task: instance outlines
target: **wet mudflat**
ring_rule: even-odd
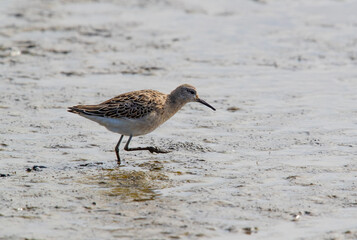
[[[356,1],[184,1],[70,1],[70,0],[0,1],[0,239],[288,239],[357,239],[357,197],[356,192],[357,120],[357,36]],[[163,126],[147,136],[133,138],[132,146],[154,145],[173,151],[169,154],[155,155],[146,152],[121,152],[125,166],[117,167],[113,150],[119,136],[90,121],[66,112],[66,107],[78,104],[95,104],[127,91],[151,88],[167,93],[184,82],[196,86],[201,97],[218,109],[215,113],[198,104],[189,104]]]

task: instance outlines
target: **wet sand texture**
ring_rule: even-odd
[[[17,0],[0,2],[0,239],[266,239],[357,239],[356,153],[357,143],[357,2],[353,0],[337,1],[285,1],[281,0],[199,1],[178,0],[162,1]],[[174,151],[165,155],[153,155],[147,152],[122,152],[125,166],[117,168],[113,149],[119,136],[90,121],[66,112],[66,107],[78,104],[96,104],[126,91],[151,88],[167,93],[184,82],[196,86],[201,97],[218,109],[216,113],[199,104],[191,103],[153,133],[133,139],[132,146],[154,145]]]

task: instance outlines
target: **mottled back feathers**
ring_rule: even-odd
[[[125,93],[108,100],[97,105],[80,105],[69,108],[69,111],[75,113],[95,116],[113,118],[127,118],[136,119],[144,117],[153,111],[161,111],[167,99],[167,95],[154,90],[142,90],[140,91],[136,91]]]

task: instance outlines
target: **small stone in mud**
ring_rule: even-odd
[[[233,106],[226,109],[228,110],[226,111],[235,112],[240,110],[240,108]]]
[[[84,74],[81,73],[72,71],[68,71],[68,72],[63,71],[61,72],[60,73],[68,77],[73,76],[80,76]]]
[[[18,18],[22,18],[25,16],[21,13],[16,13],[12,15],[15,17]]]
[[[284,179],[289,180],[294,180],[300,177],[296,175],[292,175],[287,177]]]
[[[81,164],[78,166],[82,167],[85,167],[90,165],[90,163],[86,163],[85,164]]]
[[[235,226],[231,226],[226,229],[226,230],[230,232],[237,232],[237,228]]]
[[[45,166],[34,165],[32,168],[27,168],[26,170],[27,172],[36,171],[43,171],[40,169],[44,168],[48,168]]]
[[[312,212],[309,211],[305,211],[304,214],[307,215],[311,215],[309,216],[313,215]]]
[[[79,167],[92,167],[98,165],[102,165],[105,163],[101,162],[96,162],[94,163],[88,163],[80,164]]]
[[[52,53],[59,54],[67,54],[71,52],[70,50],[65,50],[51,49],[46,50]]]
[[[298,214],[292,214],[293,219],[291,220],[294,221],[298,221],[300,219],[301,215],[300,211]]]
[[[246,227],[241,229],[243,230],[245,234],[250,235],[253,233],[257,233],[258,231],[258,227]]]

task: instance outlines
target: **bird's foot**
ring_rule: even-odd
[[[156,147],[149,147],[148,150],[152,153],[169,153],[170,151],[160,149]]]

